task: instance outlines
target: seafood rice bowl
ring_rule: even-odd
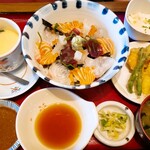
[[[66,1],[57,1],[51,4],[46,5],[33,14],[33,15],[28,21],[23,31],[22,40],[22,49],[25,59],[30,67],[36,72],[39,77],[52,84],[61,87],[71,89],[82,89],[94,87],[103,84],[109,80],[121,69],[127,58],[129,50],[129,41],[127,33],[124,26],[117,16],[110,10],[104,6],[99,4],[95,2],[81,0],[73,1],[70,0]]]

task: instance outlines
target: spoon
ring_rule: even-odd
[[[2,74],[10,78],[19,83],[24,85],[28,85],[29,83],[30,82],[26,80],[12,74],[7,72],[0,72]]]

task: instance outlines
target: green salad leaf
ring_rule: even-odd
[[[99,123],[101,127],[101,129],[100,127],[101,131],[106,131],[109,137],[111,137],[113,139],[118,139],[119,135],[126,129],[126,123],[128,118],[127,114],[120,113],[116,112],[111,112],[109,111],[105,112],[102,110],[101,109],[98,113],[99,117]]]

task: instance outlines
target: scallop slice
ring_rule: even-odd
[[[103,49],[104,54],[110,53],[111,56],[114,52],[114,44],[110,38],[98,38],[97,40],[101,45],[101,46]]]
[[[95,76],[92,68],[88,67],[79,67],[81,68],[76,68],[70,71],[70,74],[69,77],[72,85],[73,84],[76,82],[79,82],[79,84],[84,85],[88,85],[92,83],[95,79]]]
[[[64,33],[70,33],[74,28],[79,29],[83,29],[83,23],[75,20],[71,22],[59,23],[58,24],[57,30],[58,28],[58,30],[63,32]]]
[[[55,41],[54,39],[50,45],[49,43],[42,41],[42,42],[37,44],[38,46],[39,51],[40,55],[41,56],[37,57],[37,60],[39,64],[44,65],[49,65],[53,63],[53,61],[54,63],[57,57],[58,57],[58,53],[53,53],[53,46],[57,44],[58,40],[59,39],[55,39]]]
[[[37,46],[40,53],[40,55],[44,55],[47,51],[52,51],[52,48],[49,43],[43,41],[41,42],[37,42]]]
[[[47,51],[46,53],[45,51],[45,54],[41,56],[41,57],[38,61],[39,64],[44,65],[49,65],[55,62],[57,57],[58,57],[58,53],[53,54],[51,51]]]

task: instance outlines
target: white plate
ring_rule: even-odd
[[[24,79],[28,80],[30,83],[27,85],[22,85],[16,82],[8,77],[1,74],[0,75],[0,99],[5,99],[12,98],[24,93],[25,92],[29,89],[35,84],[39,77],[33,72],[27,64],[28,63],[24,62],[23,65],[21,65],[17,70],[10,72],[13,74]]]
[[[113,140],[108,137],[106,133],[106,132],[100,130],[100,126],[99,124],[96,130],[95,129],[94,135],[98,140],[106,145],[114,147],[121,146],[126,144],[131,140],[135,133],[134,118],[134,116],[131,110],[123,104],[120,103],[115,101],[107,101],[100,103],[97,107],[97,113],[98,111],[103,109],[105,111],[116,112],[124,114],[127,114],[129,118],[127,121],[127,124],[125,132],[120,135],[118,140]]]
[[[144,99],[147,95],[143,95],[143,94],[140,96],[138,96],[134,93],[130,94],[132,93],[129,93],[126,87],[128,80],[131,74],[129,71],[129,70],[126,66],[125,64],[120,71],[112,78],[112,81],[117,90],[125,97],[131,101],[138,104],[141,104]],[[136,48],[141,47],[145,47],[150,44],[150,43],[146,42],[130,42],[129,46],[130,48],[130,49],[134,47]]]
[[[60,88],[44,88],[33,93],[26,98],[21,105],[17,115],[16,122],[16,131],[18,139],[24,150],[51,150],[40,142],[36,135],[35,130],[35,121],[40,111],[51,105],[59,103],[62,103],[67,104],[74,108],[79,114],[81,119],[82,125],[82,129],[80,134],[76,142],[71,147],[64,149],[67,150],[80,150],[84,148],[88,143],[94,132],[98,124],[98,117],[96,108],[94,103],[93,102],[89,102],[81,98],[75,94],[67,90]]]
[[[17,113],[19,109],[19,105],[12,101],[8,100],[1,100],[0,98],[0,106],[3,106],[8,107],[16,111]],[[20,145],[19,141],[18,140],[7,150],[16,150]]]

